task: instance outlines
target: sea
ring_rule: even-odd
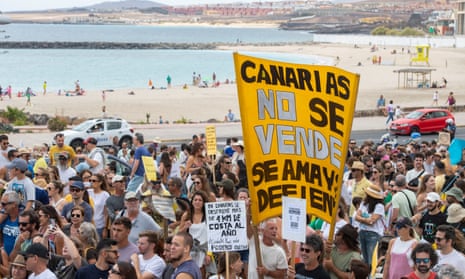
[[[209,83],[214,72],[219,81],[235,80],[233,61],[233,51],[209,50],[146,49],[142,50],[102,49],[0,49],[0,85],[4,88],[11,84],[14,92],[23,91],[29,86],[35,91],[41,91],[43,82],[47,81],[49,92],[73,90],[75,81],[79,80],[81,87],[88,90],[102,90],[140,88],[147,87],[149,78],[153,81],[155,87],[166,87],[166,77],[170,75],[173,85],[191,84],[194,73]],[[10,24],[0,26],[0,41],[81,42],[172,43],[221,43],[235,46],[239,49],[241,44],[272,44],[326,42],[341,43],[414,46],[420,44],[429,44],[433,46],[454,46],[461,45],[463,40],[454,38],[439,40],[435,38],[415,38],[379,37],[360,35],[326,35],[314,34],[304,31],[287,31],[276,28],[252,28],[221,26],[181,26],[91,25],[50,24]],[[310,64],[331,64],[332,58],[311,55],[272,53],[253,53],[240,51],[242,53],[271,59]]]

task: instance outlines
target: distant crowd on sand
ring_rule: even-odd
[[[215,87],[219,87],[222,83],[218,80],[215,72],[212,73],[211,79],[207,78],[202,78],[202,75],[199,73],[193,72],[191,85],[194,86],[201,88]],[[153,90],[154,89],[166,89],[171,88],[172,84],[172,77],[169,75],[167,75],[166,80],[166,87],[164,86],[156,87],[154,82],[150,78],[148,82],[148,87]],[[224,84],[229,84],[233,82],[233,81],[226,78],[224,82]],[[184,82],[183,89],[188,89],[188,84]]]

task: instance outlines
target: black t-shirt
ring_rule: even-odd
[[[445,224],[447,224],[447,217],[445,213],[441,212],[437,214],[431,216],[428,212],[423,215],[421,219],[420,218],[419,227],[423,229],[422,235],[423,239],[424,239],[430,243],[434,243],[435,241],[436,228],[440,225]]]
[[[305,265],[303,263],[299,263],[295,265],[295,270],[296,272],[295,279],[330,279],[330,277],[326,271],[325,271],[321,265],[320,265],[316,268],[313,270],[307,270],[305,269]]]
[[[97,268],[96,268],[95,264],[91,264],[93,265],[88,265],[80,268],[77,272],[75,278],[76,279],[107,279],[108,277],[110,268],[107,270],[101,270]]]

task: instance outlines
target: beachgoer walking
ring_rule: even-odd
[[[7,94],[9,98],[10,99],[11,99],[11,95],[12,91],[11,85],[9,85],[7,89]]]
[[[447,80],[443,77],[442,78],[443,83],[441,87],[446,88],[447,84]]]
[[[105,102],[106,98],[106,94],[105,90],[102,90],[101,97],[102,97],[102,101]]]
[[[27,99],[26,106],[32,106],[31,101],[31,95],[32,91],[30,87],[29,86],[26,90],[26,95]]]
[[[452,112],[454,111],[454,107],[456,103],[455,97],[452,95],[455,94],[451,91],[449,94],[449,95],[446,101],[446,104],[448,104],[448,109],[451,113]]]
[[[433,101],[432,105],[437,106],[438,106],[438,104],[439,94],[437,90],[433,93]]]
[[[393,100],[390,100],[388,105],[386,107],[387,116],[386,125],[390,122],[388,121],[392,121],[394,120],[395,108],[393,102]]]
[[[150,89],[154,89],[154,87],[153,83],[151,79],[149,79],[148,84],[148,85]]]
[[[171,88],[171,82],[172,80],[170,75],[168,75],[166,79],[167,81],[167,88]]]
[[[193,72],[192,81],[192,85],[196,86],[194,85],[198,84],[196,82],[197,79],[196,72]]]
[[[217,82],[216,81],[216,74],[217,73],[213,72],[212,77],[213,83]]]
[[[47,90],[47,81],[44,81],[43,86],[43,95],[45,95]]]

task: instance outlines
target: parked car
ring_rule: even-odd
[[[133,128],[129,125],[127,121],[120,118],[99,118],[95,119],[90,119],[85,121],[71,129],[63,131],[64,137],[65,138],[64,143],[73,147],[83,146],[84,140],[91,136],[98,140],[97,146],[111,146],[113,143],[113,138],[116,136],[119,140],[118,144],[120,145],[124,142],[132,143],[134,132]]]
[[[127,162],[117,157],[112,155],[106,154],[106,163],[109,164],[114,164],[116,169],[116,174],[128,177],[130,175],[132,168]]]
[[[389,129],[392,134],[409,135],[412,133],[417,132],[422,134],[429,133],[439,132],[443,130],[446,126],[446,121],[449,117],[455,121],[454,117],[447,109],[430,108],[425,109],[419,109],[412,112],[407,115],[403,118],[395,120],[391,123]]]

